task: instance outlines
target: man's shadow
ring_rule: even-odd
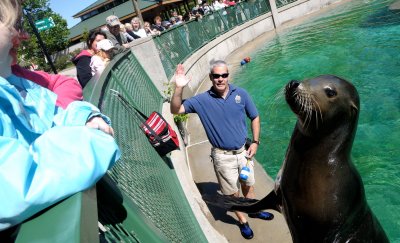
[[[237,219],[228,214],[227,215],[227,210],[210,204],[206,202],[207,205],[212,215],[216,221],[221,221],[228,224],[233,224],[237,225],[239,223]],[[217,196],[219,189],[219,184],[214,182],[202,182],[200,183],[196,183],[196,185],[202,196],[207,195],[207,197]]]

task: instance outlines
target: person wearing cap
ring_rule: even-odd
[[[114,47],[113,50],[114,54],[117,54],[122,52],[125,51],[128,46],[128,41],[125,35],[120,31],[120,27],[121,23],[118,17],[114,15],[110,15],[106,19],[107,30],[103,30],[107,37],[107,39],[111,41]]]
[[[108,39],[105,39],[98,42],[97,43],[97,51],[95,55],[91,58],[91,62],[90,64],[92,75],[94,80],[97,81],[101,75],[103,71],[111,59],[112,58],[115,47],[112,42]]]

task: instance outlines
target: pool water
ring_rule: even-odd
[[[400,13],[387,10],[392,1],[381,0],[369,1],[356,0],[340,4],[316,17],[312,17],[298,26],[279,32],[275,38],[265,43],[252,53],[247,53],[253,61],[235,70],[233,82],[248,90],[255,102],[260,112],[262,122],[261,145],[256,157],[270,175],[275,177],[282,163],[296,119],[286,104],[283,95],[283,88],[287,82],[293,79],[301,80],[323,74],[333,74],[351,81],[357,88],[361,101],[361,109],[357,132],[352,151],[352,158],[363,179],[369,204],[385,230],[391,242],[400,243],[400,84]]]

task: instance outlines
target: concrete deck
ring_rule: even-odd
[[[400,10],[400,1],[396,1],[390,5],[389,8],[391,10]]]

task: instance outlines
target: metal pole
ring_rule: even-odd
[[[268,0],[271,8],[272,17],[275,29],[278,28],[281,24],[279,18],[279,12],[277,10],[276,1],[274,0]]]
[[[144,26],[144,21],[142,16],[141,11],[138,5],[137,0],[132,0],[132,2],[134,9],[135,12],[137,17],[138,17],[141,23],[141,26]]]
[[[52,61],[51,56],[47,53],[47,49],[43,41],[42,40],[40,35],[36,27],[28,10],[24,9],[24,13],[27,17],[29,23],[34,33],[38,40],[38,42],[41,47],[42,51],[47,59],[52,70],[54,74],[57,74],[57,71]]]

